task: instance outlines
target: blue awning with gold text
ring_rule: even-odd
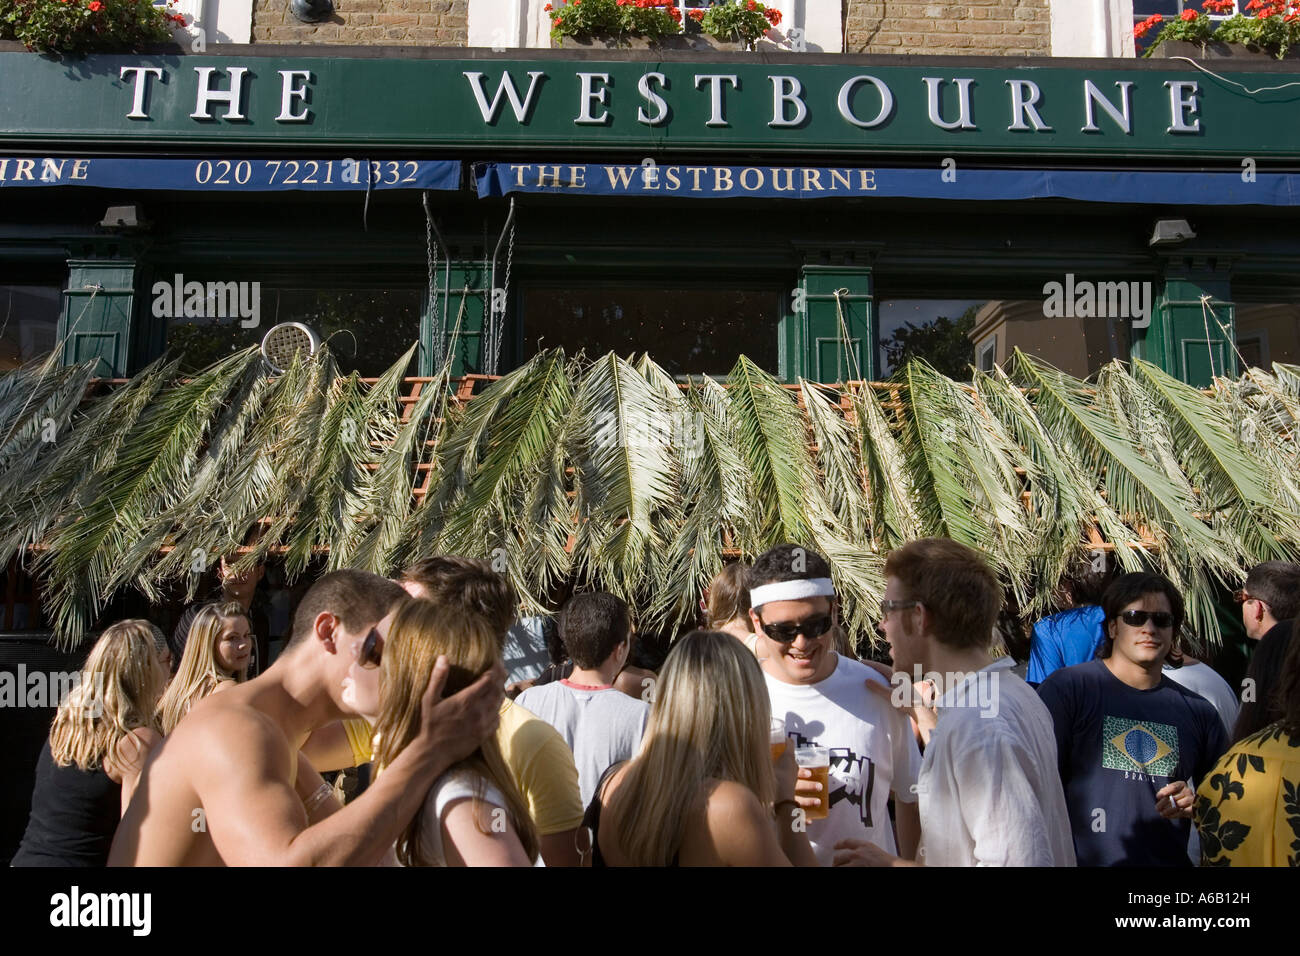
[[[566,195],[700,198],[773,198],[777,199],[894,198],[1002,201],[1040,199],[1065,199],[1092,202],[1169,205],[1233,205],[1300,206],[1300,175],[1261,172],[1252,164],[1235,171],[1205,172],[1114,170],[973,169],[949,160],[927,168],[823,166],[729,166],[644,163],[640,165],[539,163],[479,163],[474,170],[479,197],[524,193]]]

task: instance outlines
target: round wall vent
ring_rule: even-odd
[[[265,361],[276,374],[282,374],[293,362],[295,355],[302,352],[309,356],[315,354],[320,345],[320,340],[314,331],[304,324],[296,322],[278,324],[270,329],[263,338],[261,350]]]

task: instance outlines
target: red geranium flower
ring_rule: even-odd
[[[98,0],[92,0],[88,5],[88,9],[92,12],[97,12],[103,9],[103,3]]]
[[[1184,9],[1180,14],[1180,18],[1187,22],[1195,21],[1199,16],[1198,12],[1188,9]]]

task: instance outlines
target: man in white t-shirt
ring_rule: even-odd
[[[894,669],[890,698],[897,707],[919,711],[918,724],[928,736],[917,789],[920,799],[921,845],[916,862],[898,858],[862,841],[846,841],[836,849],[835,865],[1024,866],[1075,866],[1070,818],[1059,773],[1053,717],[1036,692],[1010,670],[1007,659],[994,661],[990,653],[993,630],[1003,598],[996,574],[978,552],[952,540],[931,538],[911,542],[888,555],[881,628],[890,645]],[[917,691],[928,682],[936,697],[931,714],[925,713]]]
[[[915,855],[919,834],[919,819],[914,789],[921,757],[906,718],[889,706],[887,698],[869,693],[865,683],[875,680],[888,690],[885,680],[864,665],[835,653],[833,631],[838,611],[828,565],[819,554],[791,545],[783,545],[762,554],[750,570],[751,616],[757,638],[757,651],[769,691],[773,717],[785,720],[787,736],[795,746],[814,745],[830,749],[828,816],[807,821],[807,835],[822,866],[831,864],[835,843],[847,839],[869,841],[889,854]],[[820,787],[807,769],[800,771],[795,800],[806,810],[817,806]],[[888,811],[888,799],[893,792],[898,829],[897,844]]]
[[[583,807],[589,804],[602,774],[612,765],[631,759],[639,747],[649,712],[649,703],[627,695],[613,686],[614,680],[627,662],[633,637],[627,605],[613,594],[599,592],[574,595],[560,612],[558,623],[560,637],[575,667],[568,678],[529,688],[517,698],[517,703],[555,728],[574,752]]]

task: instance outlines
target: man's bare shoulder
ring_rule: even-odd
[[[176,742],[172,749],[201,756],[203,765],[222,764],[233,759],[242,763],[259,756],[277,763],[284,762],[287,776],[292,748],[290,742],[276,721],[256,704],[256,698],[249,694],[247,687],[238,687],[221,694],[210,695],[197,703],[190,712],[177,726],[167,740]]]

